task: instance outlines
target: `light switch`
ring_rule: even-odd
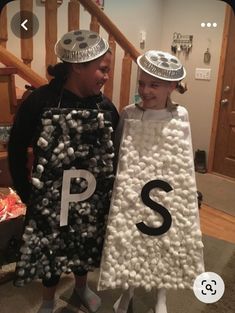
[[[202,80],[210,80],[211,78],[211,69],[205,68],[196,68],[195,71],[195,79]]]

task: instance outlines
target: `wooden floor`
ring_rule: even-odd
[[[202,204],[202,206],[200,210],[200,215],[201,229],[203,234],[227,241],[231,243],[235,243],[235,216],[230,215],[216,209],[210,207],[204,204]]]

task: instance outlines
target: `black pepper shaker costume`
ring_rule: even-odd
[[[81,99],[70,91],[62,89],[54,78],[50,83],[37,89],[21,104],[11,131],[8,149],[9,155],[9,166],[15,188],[21,198],[27,205],[27,210],[25,222],[25,229],[16,269],[15,285],[21,286],[35,278],[42,278],[44,282],[58,280],[60,274],[73,272],[78,275],[82,275],[95,267],[99,266],[105,228],[105,221],[108,213],[111,190],[114,177],[113,162],[114,158],[113,133],[118,123],[118,113],[114,105],[100,93],[100,95]],[[79,202],[69,202],[68,213],[68,222],[60,228],[61,208],[61,195],[64,171],[72,169],[79,170],[83,169],[92,174],[96,181],[96,189],[89,198]],[[81,194],[87,189],[87,180],[80,177],[73,176],[70,181],[69,194]],[[27,164],[27,148],[32,145],[34,153],[34,161],[31,182]]]

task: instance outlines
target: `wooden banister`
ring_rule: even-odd
[[[20,60],[2,46],[0,46],[0,62],[1,62],[7,66],[9,66],[13,67],[17,69],[17,73],[24,79],[29,82],[32,86],[37,87],[47,83],[47,80],[43,78],[34,71],[31,69]]]
[[[101,26],[108,34],[108,39],[113,56],[113,60],[111,66],[111,70],[109,74],[110,78],[104,88],[104,92],[112,101],[113,93],[113,87],[118,88],[114,82],[114,75],[116,48],[117,43],[124,52],[124,56],[122,62],[119,104],[119,110],[129,103],[131,80],[131,75],[132,61],[136,62],[136,60],[140,53],[128,40],[97,4],[92,0],[68,0],[68,31],[79,28],[80,14],[80,6],[82,5],[91,16],[90,29],[99,32]],[[0,61],[7,66],[12,66],[17,68],[17,73],[24,79],[35,87],[38,87],[48,82],[48,81],[29,68],[33,54],[33,38],[27,39],[21,39],[22,54],[21,56],[24,62],[24,63],[16,57],[4,47],[7,39],[6,13],[2,19],[0,16],[0,26],[4,25],[4,29],[0,28]],[[58,39],[57,36],[57,0],[47,0],[45,4],[45,69],[49,65],[53,65],[57,63],[57,58],[54,52],[54,45]],[[33,0],[21,0],[21,9],[25,8],[29,11],[32,11],[32,6]],[[51,77],[46,73],[45,75],[49,80]]]
[[[30,67],[31,67],[31,63],[33,59],[33,39],[32,37],[30,38],[21,38],[21,57],[24,63]],[[32,14],[33,6],[33,1],[31,0],[21,0],[20,3],[20,8],[21,12],[31,12]],[[24,21],[24,16],[23,19]]]
[[[104,94],[110,99],[112,99],[113,95],[113,89],[114,79],[115,61],[116,47],[116,43],[113,36],[111,35],[109,35],[109,39],[108,39],[110,50],[111,48],[112,54],[112,61],[111,68],[109,74],[109,79],[104,86]]]
[[[15,80],[14,73],[15,75],[18,71],[14,68],[6,67],[8,68],[0,68],[0,92],[1,96],[0,101],[1,112],[0,121],[0,125],[11,124],[13,120],[13,117],[16,111],[17,102],[16,97]]]
[[[91,16],[90,30],[94,31],[95,32],[99,33],[100,27],[98,20],[96,16]]]
[[[124,57],[122,61],[122,67],[121,80],[120,97],[120,101],[119,110],[122,111],[122,110],[125,106],[129,104],[129,97],[130,83],[131,71],[132,65],[132,61],[130,56],[129,53],[125,53]]]
[[[110,34],[114,37],[116,42],[119,44],[122,49],[128,53],[132,59],[132,60],[136,62],[137,57],[141,54],[140,53],[128,40],[121,32],[116,26],[92,0],[79,0],[79,1],[84,7],[92,16],[96,16],[101,26]]]
[[[3,45],[1,46],[6,47],[6,43],[8,39],[7,22],[7,6],[4,6],[4,7],[1,12],[0,17],[0,45]]]
[[[51,0],[45,2],[45,19],[46,17],[45,24],[45,34],[46,54],[46,69],[47,69],[49,65],[55,65],[57,62],[57,57],[54,52],[54,47],[57,41],[57,0]],[[51,79],[50,75],[46,72],[47,79]]]
[[[80,24],[80,5],[78,1],[76,0],[70,0],[70,2],[68,4],[68,31],[71,31],[75,29],[78,29]]]

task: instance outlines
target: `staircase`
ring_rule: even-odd
[[[119,103],[115,103],[120,111],[130,102],[130,90],[132,70],[132,63],[135,62],[140,53],[126,38],[103,11],[93,0],[66,0],[67,6],[68,29],[63,31],[65,32],[80,28],[80,19],[81,15],[85,9],[90,15],[90,25],[86,28],[101,33],[107,33],[109,44],[112,51],[113,59],[108,81],[104,87],[104,93],[108,98],[113,99],[114,87],[116,92],[120,92]],[[0,16],[0,61],[5,67],[0,66],[0,106],[1,110],[0,121],[0,127],[11,125],[16,111],[21,102],[24,91],[20,90],[15,85],[15,76],[18,75],[30,85],[36,88],[48,82],[52,78],[45,72],[44,77],[40,76],[32,67],[34,41],[34,37],[26,39],[20,38],[21,55],[20,59],[14,55],[14,51],[10,51],[6,48],[8,39],[7,18],[7,6],[5,6]],[[50,65],[56,64],[58,60],[54,52],[54,46],[59,38],[57,38],[58,4],[58,0],[45,0],[45,69]],[[8,187],[12,185],[8,170],[6,146],[4,142],[0,147],[0,187]],[[33,12],[33,4],[35,0],[19,0],[21,11],[26,11]],[[123,57],[121,61],[116,59],[116,54],[117,46],[123,50]],[[121,73],[120,83],[114,83],[114,76],[115,70]],[[116,68],[115,65],[121,63],[121,68]]]
[[[132,62],[135,62],[140,53],[128,40],[97,4],[92,0],[69,0],[67,6],[68,30],[65,30],[64,32],[80,28],[81,5],[90,15],[90,24],[87,28],[97,32],[105,31],[108,36],[109,45],[112,50],[113,60],[109,79],[104,88],[104,94],[112,100],[113,96],[114,88],[119,90],[120,98],[119,103],[115,103],[119,108],[120,112],[130,101],[130,90],[132,70]],[[17,58],[12,51],[6,49],[8,37],[7,26],[7,6],[5,6],[0,17],[0,62],[9,67],[15,68],[16,73],[28,83],[33,86],[38,87],[46,83],[52,78],[46,73],[44,78],[35,72],[31,66],[33,59],[33,47],[34,43],[33,38],[24,39],[20,38],[21,52],[21,59]],[[57,63],[57,58],[54,52],[54,46],[57,41],[58,1],[56,0],[45,1],[45,67],[46,69],[48,65]],[[116,60],[116,54],[117,44],[123,51],[123,57],[121,61],[122,66],[120,70],[121,74],[120,85],[114,84],[114,76]],[[20,10],[33,12],[33,0],[20,0]]]

